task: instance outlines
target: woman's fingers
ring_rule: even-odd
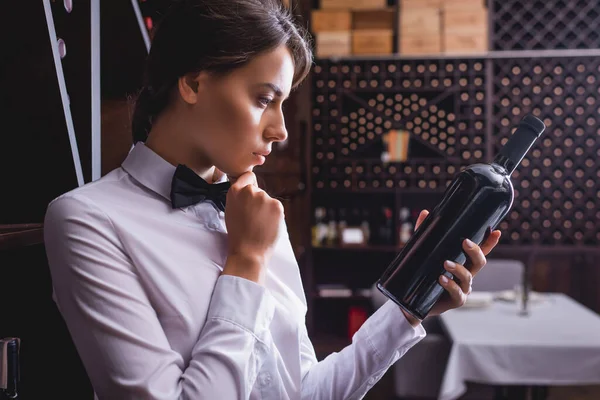
[[[463,291],[459,285],[454,281],[450,279],[443,275],[440,275],[439,281],[443,288],[447,291],[450,296],[452,305],[448,308],[456,308],[461,307],[465,303],[467,295]]]
[[[445,269],[449,272],[453,274],[457,280],[457,283],[461,289],[464,294],[469,295],[471,291],[473,276],[469,270],[462,265],[453,262],[448,260],[444,264]]]
[[[466,238],[463,242],[463,248],[467,255],[470,262],[469,269],[474,277],[482,268],[483,268],[487,261],[482,249],[473,242]]]
[[[501,231],[497,230],[494,230],[490,235],[485,242],[481,245],[481,249],[483,253],[483,254],[487,256],[491,251],[498,243],[501,236]]]

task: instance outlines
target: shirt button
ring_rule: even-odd
[[[260,382],[261,386],[267,387],[270,386],[271,382],[271,376],[269,372],[261,374],[260,378]]]
[[[225,214],[224,211],[219,211],[219,215],[222,217],[224,217]]]

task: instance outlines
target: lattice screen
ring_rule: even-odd
[[[600,48],[600,0],[492,0],[492,36],[492,50],[567,49]]]
[[[495,62],[494,101],[494,131],[499,134],[494,139],[495,149],[499,148],[509,134],[507,127],[513,126],[527,113],[532,113],[542,119],[548,127],[513,176],[517,197],[515,205],[507,220],[502,223],[502,228],[510,232],[512,242],[524,243],[563,244],[595,244],[600,242],[600,149],[600,86],[598,78],[600,71],[600,61],[596,58],[570,58],[572,59],[503,60]]]
[[[485,129],[485,97],[484,64],[481,60],[448,60],[444,61],[363,61],[341,62],[320,61],[314,70],[313,147],[316,189],[342,187],[350,189],[381,188],[405,188],[436,189],[443,188],[459,166],[485,159],[484,133]],[[408,129],[419,146],[406,163],[384,163],[377,159],[381,153],[382,135],[392,129]]]

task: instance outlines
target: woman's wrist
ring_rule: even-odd
[[[264,263],[264,258],[259,256],[237,253],[229,254],[221,275],[232,275],[247,279],[257,283],[261,281],[261,275]]]
[[[421,325],[421,321],[407,312],[401,308],[400,308],[405,317],[409,323],[413,328],[416,328],[420,323]]]

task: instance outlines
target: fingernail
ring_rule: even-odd
[[[441,280],[443,284],[447,284],[448,282],[448,278],[446,276],[442,275],[441,276]]]
[[[472,248],[475,247],[475,243],[470,240],[471,239],[466,239],[466,244],[468,248]]]
[[[455,269],[456,265],[457,264],[449,260],[448,260],[446,261],[445,262],[446,268],[451,269]]]

